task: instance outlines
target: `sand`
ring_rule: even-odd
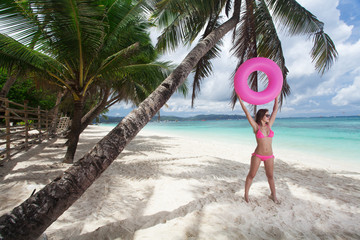
[[[84,194],[81,198],[44,232],[49,239],[167,239],[342,239],[360,239],[360,175],[359,166],[338,165],[330,164],[321,159],[316,161],[308,158],[305,153],[297,158],[284,150],[279,151],[275,164],[275,181],[280,204],[276,204],[268,198],[269,189],[263,167],[260,168],[250,190],[250,204],[243,200],[244,183],[249,167],[249,158],[255,143],[247,145],[227,144],[211,139],[201,139],[194,137],[152,132],[144,128],[103,174]],[[38,190],[66,169],[69,165],[61,163],[61,159],[67,149],[62,146],[64,139],[58,139],[43,143],[0,167],[0,215],[6,213],[30,196],[34,189]],[[90,126],[81,136],[76,158],[80,157],[111,129],[107,127]]]

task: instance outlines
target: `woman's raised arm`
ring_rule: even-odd
[[[257,124],[244,104],[242,100],[239,96],[240,95],[237,95],[241,106],[243,110],[248,121],[252,127],[255,133],[258,129],[258,128]]]
[[[278,95],[275,99],[272,113],[269,120],[269,126],[271,127],[273,124],[276,118],[276,117],[278,110],[278,105],[279,107],[278,100],[280,95]]]

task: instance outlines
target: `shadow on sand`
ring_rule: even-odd
[[[207,206],[219,204],[228,204],[239,213],[234,215],[231,208],[226,212],[216,212],[218,218],[230,219],[227,227],[222,226],[217,229],[230,239],[286,239],[296,236],[300,239],[337,239],[360,239],[360,232],[339,227],[331,227],[333,219],[339,217],[339,221],[350,214],[340,207],[345,204],[348,208],[358,209],[360,200],[360,181],[346,176],[344,172],[329,172],[324,170],[299,168],[280,160],[276,160],[276,167],[275,171],[278,194],[282,203],[278,206],[267,198],[268,192],[267,186],[262,190],[263,196],[254,196],[249,204],[244,201],[242,197],[244,182],[249,165],[227,159],[210,156],[196,156],[196,152],[190,156],[176,158],[168,154],[167,150],[175,146],[166,144],[172,138],[153,136],[142,137],[138,136],[126,148],[126,150],[112,166],[121,177],[128,181],[144,181],[161,179],[165,177],[181,181],[185,179],[203,183],[196,187],[192,187],[190,191],[194,199],[170,211],[160,211],[149,215],[143,214],[154,192],[155,185],[139,191],[144,191],[142,201],[126,194],[128,188],[135,188],[131,184],[123,185],[123,192],[121,196],[126,204],[119,204],[117,208],[124,208],[128,217],[105,224],[93,231],[82,233],[73,227],[71,239],[134,239],[137,231],[166,224],[170,221],[188,217],[191,221],[184,234],[187,239],[197,239],[204,236],[201,227],[206,214],[204,210]],[[252,212],[254,216],[253,221],[257,222],[256,215],[263,215],[264,211],[268,213],[263,223],[251,224],[251,234],[249,235],[250,230],[241,226],[248,220],[245,216]],[[312,193],[313,199],[306,199],[300,194],[294,194],[293,187],[297,187]],[[267,180],[263,169],[260,168],[254,182],[266,184]],[[339,207],[328,212],[325,205],[327,201],[335,202]],[[313,223],[311,227],[292,226],[292,223],[297,222],[301,224],[309,221]],[[100,206],[108,196],[104,193],[96,203]],[[181,171],[167,171],[169,166],[177,166]],[[358,213],[351,213],[350,221],[360,217]],[[275,221],[280,221],[281,228],[270,223]],[[94,188],[101,189],[103,183],[99,182]],[[291,222],[287,223],[287,218],[290,214],[293,218]],[[216,236],[208,235],[205,239],[216,239]],[[155,153],[161,157],[148,159]],[[305,214],[304,211],[310,211],[312,214]],[[121,160],[126,157],[125,163]],[[230,224],[232,220],[236,225]],[[168,195],[170,199],[175,197]],[[306,205],[306,209],[301,208]],[[333,230],[323,230],[329,228]],[[291,232],[291,236],[286,234]]]
[[[314,169],[300,169],[280,160],[276,160],[275,171],[277,191],[281,201],[281,205],[276,205],[266,198],[269,189],[264,187],[264,196],[254,196],[249,204],[242,199],[244,180],[250,165],[227,159],[204,155],[200,156],[194,155],[179,157],[173,157],[167,151],[177,145],[167,143],[172,138],[155,136],[137,136],[125,149],[110,167],[116,176],[109,175],[107,171],[85,192],[93,191],[97,199],[89,196],[83,197],[77,201],[89,206],[86,213],[77,211],[71,207],[67,212],[75,222],[57,231],[68,239],[134,239],[137,231],[161,225],[173,220],[189,217],[191,221],[184,234],[187,239],[205,238],[201,229],[206,214],[204,208],[211,205],[226,204],[230,206],[229,211],[217,212],[214,217],[229,219],[229,226],[217,230],[226,232],[226,236],[232,236],[236,239],[289,239],[288,232],[300,239],[360,239],[360,232],[352,229],[336,228],[329,232],[324,230],[320,223],[332,227],[326,220],[341,216],[350,215],[340,207],[344,205],[358,211],[360,199],[360,180],[344,176],[349,173],[341,172],[337,173]],[[55,142],[50,142],[20,158],[13,161],[1,175],[1,179],[4,184],[14,181],[33,181],[43,185],[54,178],[64,170],[64,165],[58,164],[59,160],[55,158],[64,149],[57,146]],[[185,179],[201,183],[191,188],[192,200],[170,211],[160,211],[146,216],[145,212],[152,197],[156,186],[149,183],[146,188],[138,189],[130,182],[148,181],[153,179],[154,185],[157,180],[165,177],[181,181]],[[120,191],[117,208],[122,210],[124,216],[129,216],[120,220],[115,216],[111,222],[104,224],[93,231],[82,233],[89,215],[101,212],[107,200],[114,191]],[[29,161],[39,153],[48,156],[46,168],[42,165],[32,165],[15,171],[19,177],[13,177],[3,180],[9,174],[14,174],[12,170],[17,163],[23,161]],[[80,141],[77,156],[81,156],[92,148],[97,141],[101,139],[100,133],[95,131],[84,141]],[[252,219],[245,219],[246,214],[251,213],[256,221],[256,213],[268,212],[265,219],[257,219],[260,224],[252,224],[251,236],[246,222]],[[320,210],[327,201],[335,202],[339,207],[335,209],[331,209],[330,216]],[[306,199],[298,194],[294,194],[293,188],[300,188],[313,194],[314,198]],[[253,182],[263,183],[267,181],[263,169],[260,170]],[[305,221],[313,221],[312,228],[300,227]],[[359,219],[360,213],[356,211],[348,221]],[[165,169],[175,166],[182,171],[169,171]],[[281,228],[270,224],[275,221],[280,221]],[[293,216],[292,222],[286,223],[288,215]],[[303,211],[314,211],[312,215],[307,214]],[[216,239],[215,236],[208,235],[208,239]],[[155,152],[158,157],[149,159]],[[301,209],[296,206],[307,206],[307,209]],[[295,221],[300,226],[292,226]],[[123,181],[118,181],[116,177],[120,177]],[[167,196],[171,199],[175,196]]]

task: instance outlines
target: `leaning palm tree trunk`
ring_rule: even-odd
[[[64,212],[71,206],[116,158],[122,151],[125,147],[162,107],[175,91],[178,86],[184,82],[186,78],[202,56],[204,56],[225,34],[236,26],[238,20],[240,5],[236,5],[233,17],[216,29],[203,40],[196,45],[182,62],[173,72],[146,100],[142,102],[138,108],[134,110],[128,115],[106,136],[95,145],[91,151],[86,154],[72,166],[64,172],[62,176],[54,180],[13,210],[10,214],[3,215],[0,219],[0,236],[6,239],[35,239],[39,236]]]

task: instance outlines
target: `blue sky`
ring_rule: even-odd
[[[295,117],[360,115],[360,0],[299,0],[298,2],[325,23],[325,30],[335,43],[339,56],[332,68],[323,75],[317,73],[309,55],[312,45],[312,41],[303,36],[288,37],[285,32],[279,31],[287,66],[289,70],[288,81],[291,87],[291,95],[286,99],[278,116],[283,117]],[[186,116],[192,116],[200,114],[243,114],[238,103],[233,111],[230,106],[231,86],[231,75],[235,69],[237,60],[230,55],[231,42],[230,35],[226,35],[221,57],[213,61],[213,74],[203,81],[200,94],[196,100],[194,108],[191,108],[191,93],[185,98],[175,93],[167,103],[167,107],[161,109],[161,115]],[[186,47],[181,47],[177,51],[165,54],[160,60],[168,60],[179,63],[192,48]],[[113,116],[124,116],[132,110],[132,106],[124,103],[119,103],[111,108],[108,115]],[[272,103],[270,103],[259,107],[272,109]],[[152,38],[156,39],[156,33],[152,32]],[[191,75],[188,82],[191,83]]]

